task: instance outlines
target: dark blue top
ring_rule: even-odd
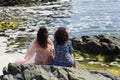
[[[58,45],[56,41],[53,41],[53,42],[55,49],[55,56],[53,61],[53,65],[60,66],[72,67],[74,63],[74,60],[72,56],[71,56],[73,48],[72,49],[72,44],[70,40],[68,41],[63,45]]]

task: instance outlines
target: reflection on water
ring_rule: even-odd
[[[120,35],[120,13],[119,15],[120,11],[120,0],[72,0],[72,1],[62,0],[61,2],[49,3],[41,4],[40,6],[22,7],[0,7],[0,21],[18,21],[19,23],[18,28],[14,30],[13,29],[9,29],[2,32],[0,32],[0,37],[7,39],[4,41],[0,41],[0,49],[5,50],[5,53],[24,53],[27,47],[31,40],[35,37],[36,33],[39,28],[39,26],[47,26],[49,30],[50,38],[53,39],[53,35],[55,30],[60,26],[62,26],[66,27],[70,35],[70,37],[76,37],[85,35],[89,35],[105,33],[109,33],[115,35]],[[5,45],[4,46],[4,47],[1,46]]]

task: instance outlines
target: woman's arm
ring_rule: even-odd
[[[73,54],[70,55],[73,57],[74,61],[74,63],[73,67],[76,68],[77,67],[76,64],[75,58]]]
[[[76,64],[75,57],[73,54],[73,51],[72,42],[70,41],[69,49],[70,53],[74,60],[74,64],[73,67],[76,68]]]
[[[35,49],[36,41],[35,43],[36,39],[34,39],[30,44],[27,49],[25,58],[29,57],[34,53]]]

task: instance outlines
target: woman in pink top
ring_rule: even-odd
[[[48,29],[45,27],[40,27],[40,28],[37,33],[37,37],[31,42],[27,50],[27,52],[24,58],[25,59],[20,59],[20,61],[19,62],[23,64],[31,63],[40,64],[48,64],[53,60],[54,56],[54,47],[52,42],[48,37]]]

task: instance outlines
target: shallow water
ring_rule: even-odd
[[[0,49],[3,50],[2,53],[25,53],[27,47],[30,42],[33,38],[35,38],[36,33],[39,28],[39,26],[48,26],[50,37],[52,39],[53,39],[53,35],[55,31],[59,26],[63,26],[66,27],[70,35],[70,38],[75,37],[77,37],[85,35],[93,35],[105,33],[109,33],[115,35],[120,35],[120,11],[120,0],[74,0],[70,1],[66,0],[61,0],[63,1],[52,3],[47,3],[39,5],[28,7],[0,7],[0,15],[1,21],[5,21],[3,20],[6,19],[11,22],[11,18],[14,21],[18,20],[19,21],[19,25],[17,29],[8,29],[2,32],[0,32],[0,40],[1,38],[0,45]]]

